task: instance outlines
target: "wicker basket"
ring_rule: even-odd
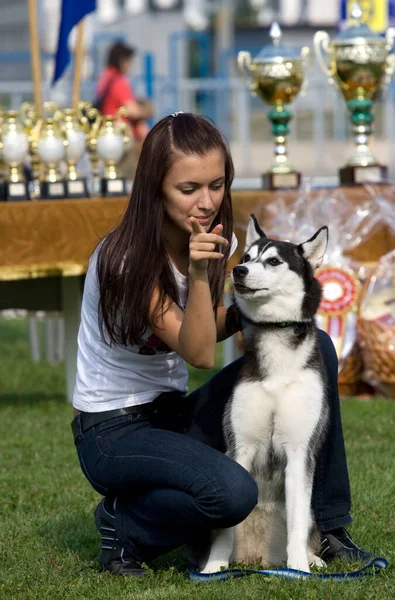
[[[341,397],[345,397],[354,396],[367,391],[366,387],[361,380],[363,369],[363,360],[361,351],[358,343],[355,343],[350,353],[346,359],[343,367],[339,373],[338,379],[339,393]]]
[[[395,265],[395,251],[392,251],[381,258],[369,276],[364,285],[359,299],[357,324],[359,341],[364,363],[364,370],[363,379],[374,387],[377,392],[391,397],[395,399],[395,325],[390,325],[377,320],[367,319],[363,309],[364,300],[367,295],[373,281],[378,278],[386,266],[390,273]],[[395,285],[394,287],[394,299],[395,297]]]

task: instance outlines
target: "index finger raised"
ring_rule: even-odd
[[[192,218],[190,220],[192,227],[193,232],[196,233],[206,233],[205,229],[202,226],[199,222]]]
[[[221,245],[227,246],[229,243],[227,239],[221,236],[214,233],[209,233],[211,234],[206,234],[207,236],[205,240],[207,242],[209,242]]]

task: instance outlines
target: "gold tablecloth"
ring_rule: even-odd
[[[80,275],[86,272],[90,254],[103,236],[117,223],[123,212],[126,205],[126,198],[62,200],[0,203],[0,280],[12,280],[56,276],[71,276]]]
[[[93,198],[87,199],[0,203],[0,281],[5,281],[43,277],[80,275],[86,272],[89,256],[102,237],[117,224],[126,206],[127,198]],[[230,266],[237,262],[244,244],[245,228],[250,213],[255,210],[264,224],[266,219],[264,205],[280,197],[291,203],[298,192],[234,191],[232,195],[237,236],[239,240],[239,247]],[[376,229],[352,254],[363,262],[374,262],[395,246],[394,236],[385,225]],[[358,204],[369,197],[367,191],[362,188],[355,187],[342,190],[353,203]],[[390,186],[394,194],[394,212],[395,210],[395,186]]]

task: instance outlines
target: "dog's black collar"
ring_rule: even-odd
[[[251,324],[256,326],[263,327],[276,328],[280,329],[292,327],[296,327],[301,326],[299,327],[305,328],[309,323],[305,321],[300,322],[294,321],[272,322],[258,322],[253,320],[248,317],[243,313],[241,313],[242,319]]]
[[[299,325],[301,324],[300,322],[290,321],[286,321],[288,322],[271,323],[269,324],[275,327],[281,328],[285,328]]]

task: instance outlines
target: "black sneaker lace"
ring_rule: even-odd
[[[327,543],[326,547],[322,548],[320,553],[320,557],[322,558],[326,552],[330,549],[330,546],[328,542],[328,540],[326,537],[321,540],[321,546],[322,546],[326,543]]]

